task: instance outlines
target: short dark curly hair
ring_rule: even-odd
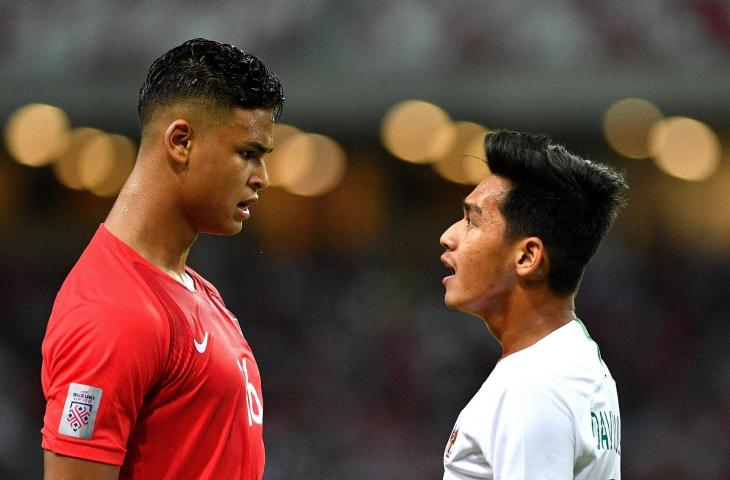
[[[256,56],[243,52],[235,46],[201,38],[194,38],[168,51],[153,62],[139,93],[138,114],[141,129],[150,119],[153,112],[157,107],[177,101],[191,99],[202,99],[210,102],[219,107],[240,107],[246,109],[271,108],[274,112],[274,120],[278,118],[282,110],[284,99],[283,90],[279,79]]]
[[[544,243],[550,259],[548,285],[556,293],[565,294],[577,291],[585,267],[592,257],[623,204],[628,187],[622,174],[606,166],[582,158],[570,152],[563,146],[552,142],[550,137],[498,129],[487,134],[485,141],[486,161],[492,173],[510,180],[513,184],[500,205],[500,211],[506,222],[506,239],[511,240],[529,236],[539,237]]]

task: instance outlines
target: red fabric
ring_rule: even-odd
[[[262,435],[263,406],[259,372],[252,353],[234,317],[226,308],[217,290],[194,271],[187,268],[195,283],[195,293],[190,291],[154,266],[114,236],[102,225],[60,289],[54,305],[43,344],[42,384],[47,403],[42,432],[42,448],[64,455],[121,466],[120,479],[234,479],[257,480],[263,477],[265,457]],[[69,385],[73,382],[103,389],[92,436],[87,440],[60,434],[59,429]]]

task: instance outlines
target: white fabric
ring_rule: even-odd
[[[616,385],[600,355],[596,344],[590,338],[579,321],[571,321],[526,349],[516,352],[500,360],[481,388],[461,412],[444,451],[444,480],[471,479],[512,480],[555,480],[559,479],[598,480],[620,479],[620,417]]]
[[[192,292],[196,291],[195,290],[195,286],[193,278],[186,272],[183,272],[181,276],[178,280],[186,289]]]

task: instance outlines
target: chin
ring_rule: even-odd
[[[447,291],[444,297],[444,303],[446,307],[452,310],[460,310],[458,302],[457,302],[452,298],[451,297]]]
[[[243,223],[239,223],[234,226],[226,231],[221,233],[221,235],[227,236],[231,236],[236,235],[241,232],[243,228]]]
[[[467,299],[461,298],[462,299],[456,298],[456,299],[447,292],[444,297],[444,303],[447,308],[454,311],[458,311],[469,315],[480,316],[476,309],[474,308],[474,304]]]
[[[241,232],[243,227],[242,222],[233,222],[227,225],[210,226],[206,228],[198,230],[198,232],[212,235],[227,236],[232,236],[237,234]]]

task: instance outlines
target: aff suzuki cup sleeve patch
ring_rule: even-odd
[[[93,432],[96,418],[99,408],[103,390],[99,388],[81,384],[70,383],[58,430],[60,434],[81,439],[91,439]]]

